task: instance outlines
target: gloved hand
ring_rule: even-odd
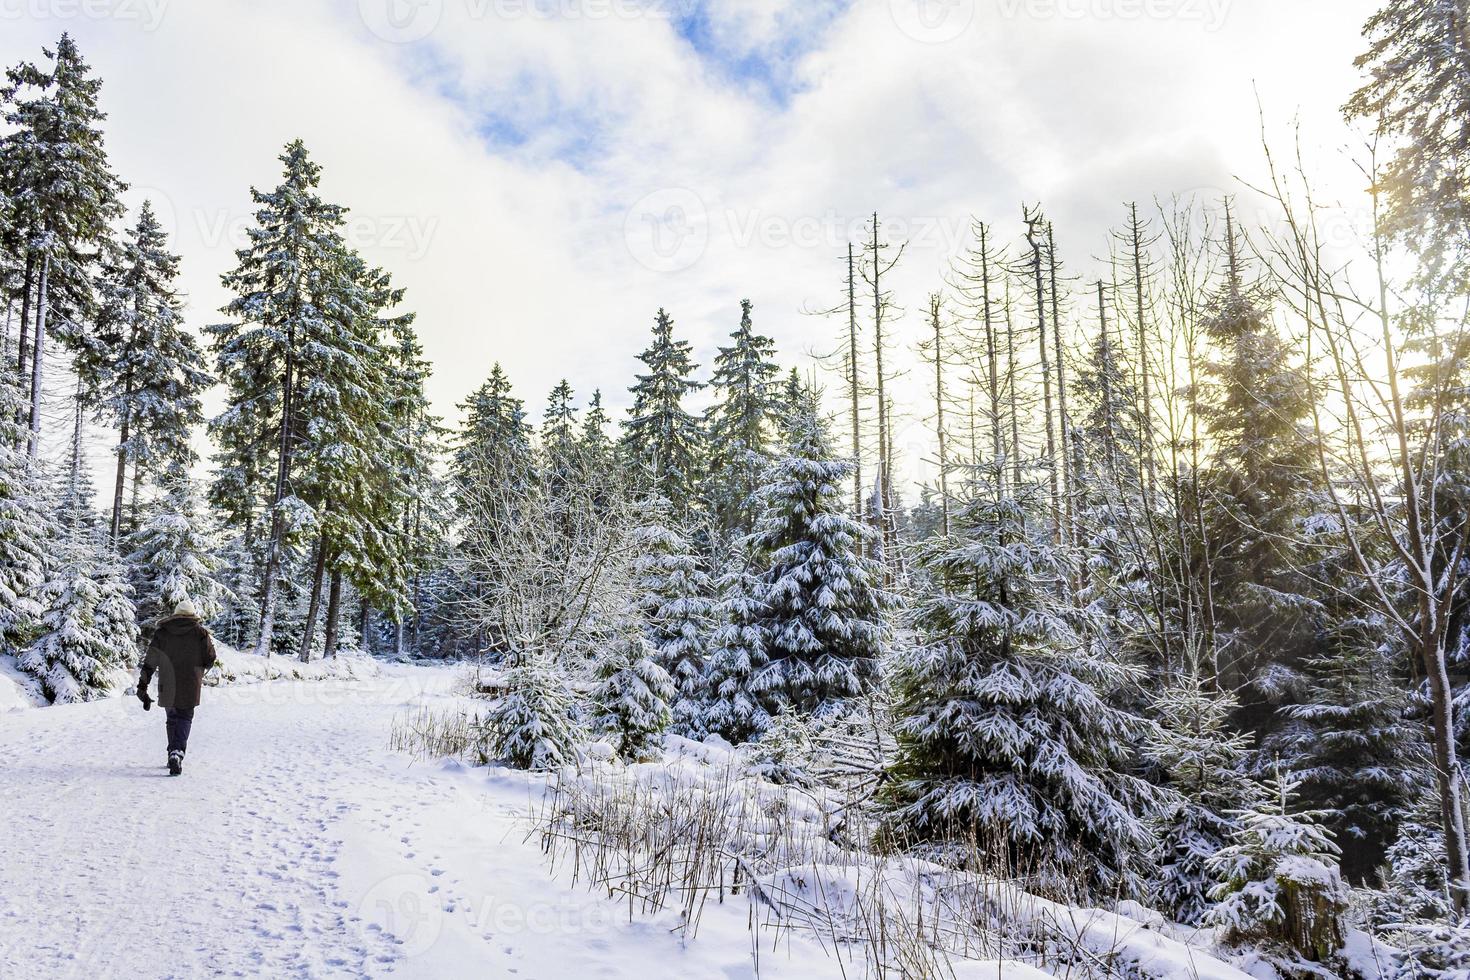
[[[137,697],[141,702],[145,710],[151,710],[153,702],[146,689],[140,687],[137,691]]]

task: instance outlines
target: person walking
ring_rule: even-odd
[[[158,675],[158,701],[166,716],[168,770],[171,776],[181,775],[184,757],[195,711],[200,702],[204,673],[217,662],[213,637],[200,620],[196,607],[186,598],[177,603],[172,616],[159,623],[150,639],[139,677],[136,694],[147,711],[153,703],[147,691],[154,675]]]

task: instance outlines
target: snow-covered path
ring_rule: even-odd
[[[520,774],[412,761],[386,748],[392,719],[422,697],[450,689],[456,676],[449,670],[404,667],[363,682],[281,682],[207,690],[196,720],[184,777],[166,776],[162,713],[145,713],[133,698],[0,714],[0,977],[63,977],[340,976],[573,978],[753,978],[744,907],[737,903],[705,916],[698,939],[682,945],[665,920],[628,922],[623,907],[548,876],[536,845],[523,840],[531,782]],[[840,969],[814,946],[798,943],[761,953],[761,977],[837,977]]]

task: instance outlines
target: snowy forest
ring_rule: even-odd
[[[301,139],[279,151],[279,184],[253,188],[249,239],[221,280],[232,298],[220,311],[187,308],[177,284],[181,261],[150,204],[128,213],[106,146],[107,89],[71,35],[7,70],[0,94],[0,650],[47,703],[94,702],[128,688],[150,630],[189,597],[224,649],[276,661],[469,662],[480,669],[475,715],[420,721],[415,737],[471,745],[482,762],[546,772],[593,755],[626,765],[658,760],[669,736],[741,751],[770,785],[847,791],[831,845],[1022,882],[1028,894],[1074,906],[1145,910],[1176,928],[1211,929],[1222,955],[1257,977],[1470,977],[1470,525],[1470,43],[1463,3],[1388,0],[1363,30],[1360,88],[1341,97],[1364,138],[1357,159],[1371,231],[1346,248],[1323,232],[1325,205],[1296,149],[1262,143],[1277,222],[1246,222],[1230,197],[1121,202],[1110,241],[1070,243],[1040,202],[972,220],[969,240],[921,297],[894,293],[905,244],[886,232],[881,200],[832,272],[826,352],[778,351],[761,320],[791,314],[732,296],[727,343],[701,351],[682,338],[677,308],[632,312],[650,326],[644,350],[607,352],[627,364],[628,411],[563,382],[544,395],[519,389],[498,363],[454,410],[432,406],[411,296],[356,251],[343,231],[352,202],[324,199],[321,168]],[[923,420],[927,449],[904,457],[895,434],[897,415]],[[1052,951],[1073,975],[1148,976],[1143,968],[1087,963]],[[106,431],[113,457],[99,468],[84,444]]]

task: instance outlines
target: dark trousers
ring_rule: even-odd
[[[185,708],[165,708],[167,738],[168,742],[167,748],[169,752],[178,751],[185,751],[193,720],[195,707]]]

